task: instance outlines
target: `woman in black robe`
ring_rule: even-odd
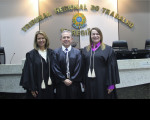
[[[49,40],[45,32],[44,32],[40,30],[36,32],[34,40],[34,49],[27,53],[26,56],[26,60],[24,65],[23,72],[21,78],[20,84],[23,88],[27,90],[26,98],[29,99],[52,99],[54,98],[54,94],[53,85],[54,85],[53,74],[51,68],[51,60],[53,52],[52,49],[49,49]]]
[[[117,99],[117,95],[115,85],[120,83],[120,80],[119,75],[117,62],[115,54],[112,48],[112,47],[109,46],[104,44],[103,42],[103,38],[102,33],[99,28],[92,28],[90,32],[90,45],[89,45],[83,49],[82,54],[83,54],[84,72],[84,80],[83,84],[85,87],[85,98],[88,99]]]

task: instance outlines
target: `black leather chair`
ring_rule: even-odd
[[[0,64],[5,64],[6,62],[5,54],[4,47],[0,47]]]
[[[119,40],[117,41],[113,41],[112,46],[112,48],[115,50],[113,51],[120,50],[128,50],[128,46],[127,41],[123,40]]]
[[[145,42],[145,49],[150,49],[150,39],[147,39]]]

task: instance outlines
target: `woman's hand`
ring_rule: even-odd
[[[106,89],[108,90],[108,94],[109,94],[114,90],[112,89]]]
[[[38,93],[37,91],[31,91],[31,94],[34,96],[32,97],[36,97]]]
[[[84,91],[85,89],[85,85],[82,84]]]

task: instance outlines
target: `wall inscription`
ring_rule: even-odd
[[[100,9],[100,7],[99,6],[91,5],[91,7],[90,10],[92,10],[92,11],[100,11],[101,9],[102,13],[106,14],[115,18],[115,19],[117,19],[126,25],[129,26],[129,28],[132,28],[134,26],[134,23],[133,23],[129,20],[127,19],[124,16],[122,16],[117,13],[114,12],[115,12],[110,10],[110,9],[107,8],[104,8],[104,7]],[[56,14],[59,14],[67,11],[73,11],[74,10],[75,11],[75,10],[87,10],[86,4],[81,4],[81,5],[68,5],[68,6],[63,6],[63,7],[56,8],[54,9]],[[53,16],[49,12],[43,13],[43,15],[39,15],[39,16],[31,20],[29,23],[27,23],[24,27],[22,27],[22,29],[25,33],[27,30],[30,29],[31,27],[40,21],[44,20],[45,18]],[[78,17],[77,22],[76,21],[73,21],[73,23],[76,23],[81,20],[81,23],[84,23],[84,24],[76,24],[76,29],[80,29],[86,26],[85,21],[86,21],[86,18],[85,18],[84,14],[82,16],[80,16],[80,18]],[[80,30],[77,30],[75,31],[75,30],[72,30],[72,33],[73,35],[80,35],[81,34],[81,35],[89,35],[90,28],[87,29],[87,30],[81,30],[81,31]],[[64,30],[64,28],[61,29],[60,28],[61,32]],[[83,16],[83,20],[81,20],[82,17]],[[74,24],[74,27],[75,27],[75,24]],[[78,14],[80,14],[79,12]],[[84,25],[84,26],[83,26]]]

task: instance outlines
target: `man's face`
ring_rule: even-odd
[[[62,36],[60,40],[62,43],[64,47],[68,48],[70,46],[73,39],[70,34],[71,33],[65,32],[62,34]]]

